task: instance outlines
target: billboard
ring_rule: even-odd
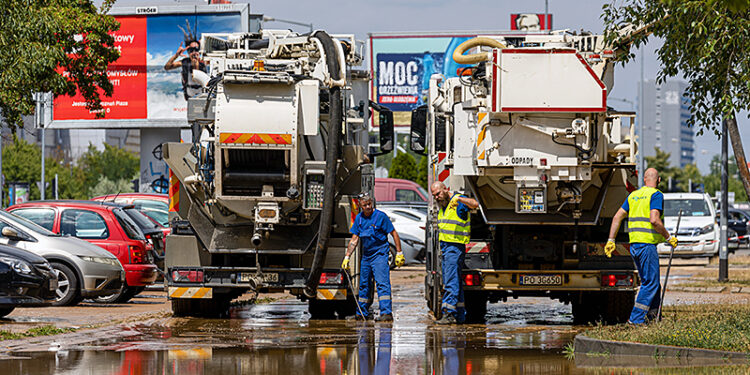
[[[387,107],[394,112],[394,125],[401,127],[410,126],[411,110],[423,104],[429,85],[429,79],[435,72],[447,78],[456,77],[461,69],[468,66],[455,63],[452,58],[452,54],[458,45],[479,35],[502,35],[497,32],[466,32],[468,33],[402,34],[369,34],[371,86],[371,98],[378,103]]]
[[[120,50],[122,56],[108,68],[108,75],[114,86],[113,96],[102,98],[104,118],[96,118],[96,114],[86,108],[84,100],[80,94],[74,97],[59,96],[54,99],[51,128],[110,127],[187,127],[186,117],[187,105],[182,93],[180,69],[165,71],[163,66],[175,53],[184,39],[183,29],[189,25],[199,38],[202,33],[242,32],[248,29],[249,17],[247,4],[233,5],[172,6],[149,7],[147,12],[135,7],[114,8],[111,13],[121,24],[121,29],[113,33],[116,48]]]
[[[550,30],[552,29],[552,14],[542,14],[526,13],[524,14],[510,14],[510,22],[511,30],[533,31]]]

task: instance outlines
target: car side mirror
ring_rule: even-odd
[[[0,231],[0,232],[3,236],[13,241],[20,241],[26,239],[18,233],[14,228],[7,226]]]
[[[411,114],[410,137],[410,149],[419,154],[426,155],[426,135],[427,117],[428,109],[426,105],[423,105],[413,110]]]

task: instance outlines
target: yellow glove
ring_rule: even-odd
[[[400,267],[404,265],[405,263],[405,258],[402,252],[398,252],[395,258],[395,265],[398,267]]]
[[[457,198],[456,200],[451,201],[449,205],[449,208],[454,209],[456,209],[458,205],[459,202]]]
[[[608,240],[604,248],[605,253],[607,257],[611,257],[613,255],[612,254],[616,248],[616,244],[615,244],[614,240],[610,239],[611,240]]]
[[[666,241],[671,247],[676,248],[678,244],[678,241],[676,237],[674,236],[670,236]]]
[[[348,268],[349,260],[350,259],[349,256],[345,256],[341,265],[342,270],[343,269],[347,269]]]

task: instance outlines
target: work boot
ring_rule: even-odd
[[[393,322],[393,318],[392,314],[382,314],[384,315],[380,315],[377,319],[376,317],[375,321],[380,322]]]
[[[456,324],[458,323],[455,316],[453,314],[449,313],[444,313],[442,318],[436,321],[436,324],[443,325],[449,325]]]

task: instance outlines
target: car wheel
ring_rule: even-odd
[[[4,317],[10,314],[15,308],[14,306],[12,307],[0,307],[0,318]]]
[[[392,270],[396,268],[395,260],[396,254],[396,250],[395,246],[391,245],[390,246],[388,257],[388,261],[389,267]]]
[[[55,301],[51,304],[54,306],[72,306],[77,304],[80,302],[79,293],[79,281],[76,273],[71,268],[64,264],[56,262],[50,262],[51,265],[58,280],[58,287],[56,291]]]
[[[122,288],[118,292],[111,295],[106,296],[102,296],[96,297],[95,301],[102,303],[123,303],[127,302],[134,297],[137,293],[138,287],[131,287],[126,285],[128,284],[123,284]]]

